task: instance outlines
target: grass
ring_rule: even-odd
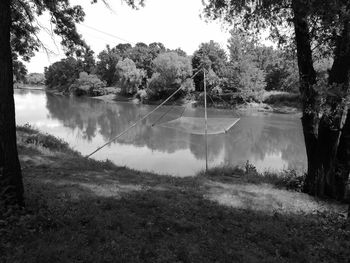
[[[55,141],[55,146],[51,149],[52,144],[43,143],[52,139],[49,135],[39,134],[37,141],[25,139],[39,133],[27,127],[18,129],[18,136],[25,187],[26,208],[22,210],[12,211],[0,215],[0,262],[162,262],[348,262],[350,255],[350,226],[337,210],[340,206],[317,200],[295,191],[287,191],[277,175],[259,175],[249,163],[243,168],[216,168],[197,177],[183,179],[140,172],[116,166],[109,162],[100,162],[84,158],[78,153],[65,148],[60,140]],[[290,205],[300,208],[300,202],[307,205],[303,211],[291,210]],[[271,203],[283,203],[283,208],[277,211]],[[242,205],[235,205],[239,199]],[[256,206],[248,205],[255,202]]]

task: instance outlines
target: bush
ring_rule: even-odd
[[[85,72],[81,72],[79,75],[79,79],[78,79],[70,86],[69,90],[76,95],[79,96],[85,95],[96,96],[104,95],[105,93],[104,87],[106,86],[105,82],[101,81],[96,75],[92,74],[90,74],[90,75]]]

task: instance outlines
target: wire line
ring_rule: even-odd
[[[133,45],[135,44],[134,42],[130,41],[115,35],[111,34],[107,32],[105,32],[96,28],[89,26],[85,24],[81,23],[82,24],[78,24],[83,26],[85,27],[100,33],[107,35],[111,37],[113,37],[127,43],[129,43]]]

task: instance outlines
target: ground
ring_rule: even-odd
[[[284,189],[292,185],[274,175],[261,176],[255,173],[253,168],[242,169],[234,168],[217,168],[190,178],[178,178],[135,171],[124,167],[117,167],[109,162],[98,162],[84,157],[70,149],[68,145],[52,136],[44,135],[27,127],[19,127],[18,132],[19,148],[25,186],[26,209],[0,215],[0,262],[166,262],[350,262],[350,227],[344,215],[347,208],[342,204],[319,200],[298,192]]]

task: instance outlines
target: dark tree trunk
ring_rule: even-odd
[[[0,81],[0,202],[6,206],[9,205],[23,205],[23,187],[21,171],[17,150],[16,136],[15,113],[13,93],[13,73],[10,40],[11,11],[10,6],[11,0],[1,0],[0,3]]]
[[[337,155],[338,166],[338,170],[336,174],[336,184],[338,191],[339,195],[345,197],[345,201],[350,204],[350,183],[349,179],[350,173],[350,110],[348,110],[347,117],[345,123],[343,127],[342,132],[340,139]],[[349,213],[350,211],[350,205],[349,207]]]
[[[344,196],[346,180],[344,179],[346,172],[348,175],[347,161],[343,159],[345,153],[350,150],[346,140],[347,135],[346,126],[344,130],[345,120],[350,118],[347,116],[348,110],[346,103],[342,102],[342,97],[338,98],[332,98],[326,100],[333,113],[320,121],[325,124],[324,130],[326,131],[325,142],[327,152],[323,153],[324,160],[321,162],[324,170],[325,181],[324,188],[324,194],[330,197],[342,200]],[[341,36],[338,40],[336,47],[333,65],[329,75],[329,84],[331,85],[336,84],[347,95],[349,88],[350,58],[350,22],[348,19],[343,22],[343,28]]]
[[[293,0],[292,5],[294,16],[295,38],[297,46],[298,63],[300,78],[300,89],[303,105],[303,110],[302,123],[308,161],[308,169],[304,187],[304,191],[312,195],[326,196],[339,199],[344,199],[345,184],[349,171],[349,145],[350,129],[344,122],[347,116],[347,106],[342,102],[342,98],[336,98],[331,96],[327,98],[327,105],[331,110],[319,119],[319,106],[317,100],[317,93],[312,85],[316,84],[316,74],[313,66],[313,62],[308,22],[307,17],[308,1],[300,0]],[[336,84],[342,88],[344,92],[349,91],[350,51],[350,26],[349,21],[344,21],[342,33],[338,40],[335,52],[334,62],[330,72],[329,85]]]
[[[299,0],[293,0],[292,5],[294,16],[294,20],[295,38],[297,46],[297,53],[300,84],[300,94],[301,92],[303,110],[302,123],[308,162],[308,171],[305,183],[304,191],[312,194],[316,194],[316,189],[315,182],[319,165],[319,160],[317,152],[318,138],[318,114],[315,110],[316,106],[316,93],[313,87],[316,82],[316,73],[313,66],[313,61],[312,57],[311,44],[306,10],[305,1]]]

